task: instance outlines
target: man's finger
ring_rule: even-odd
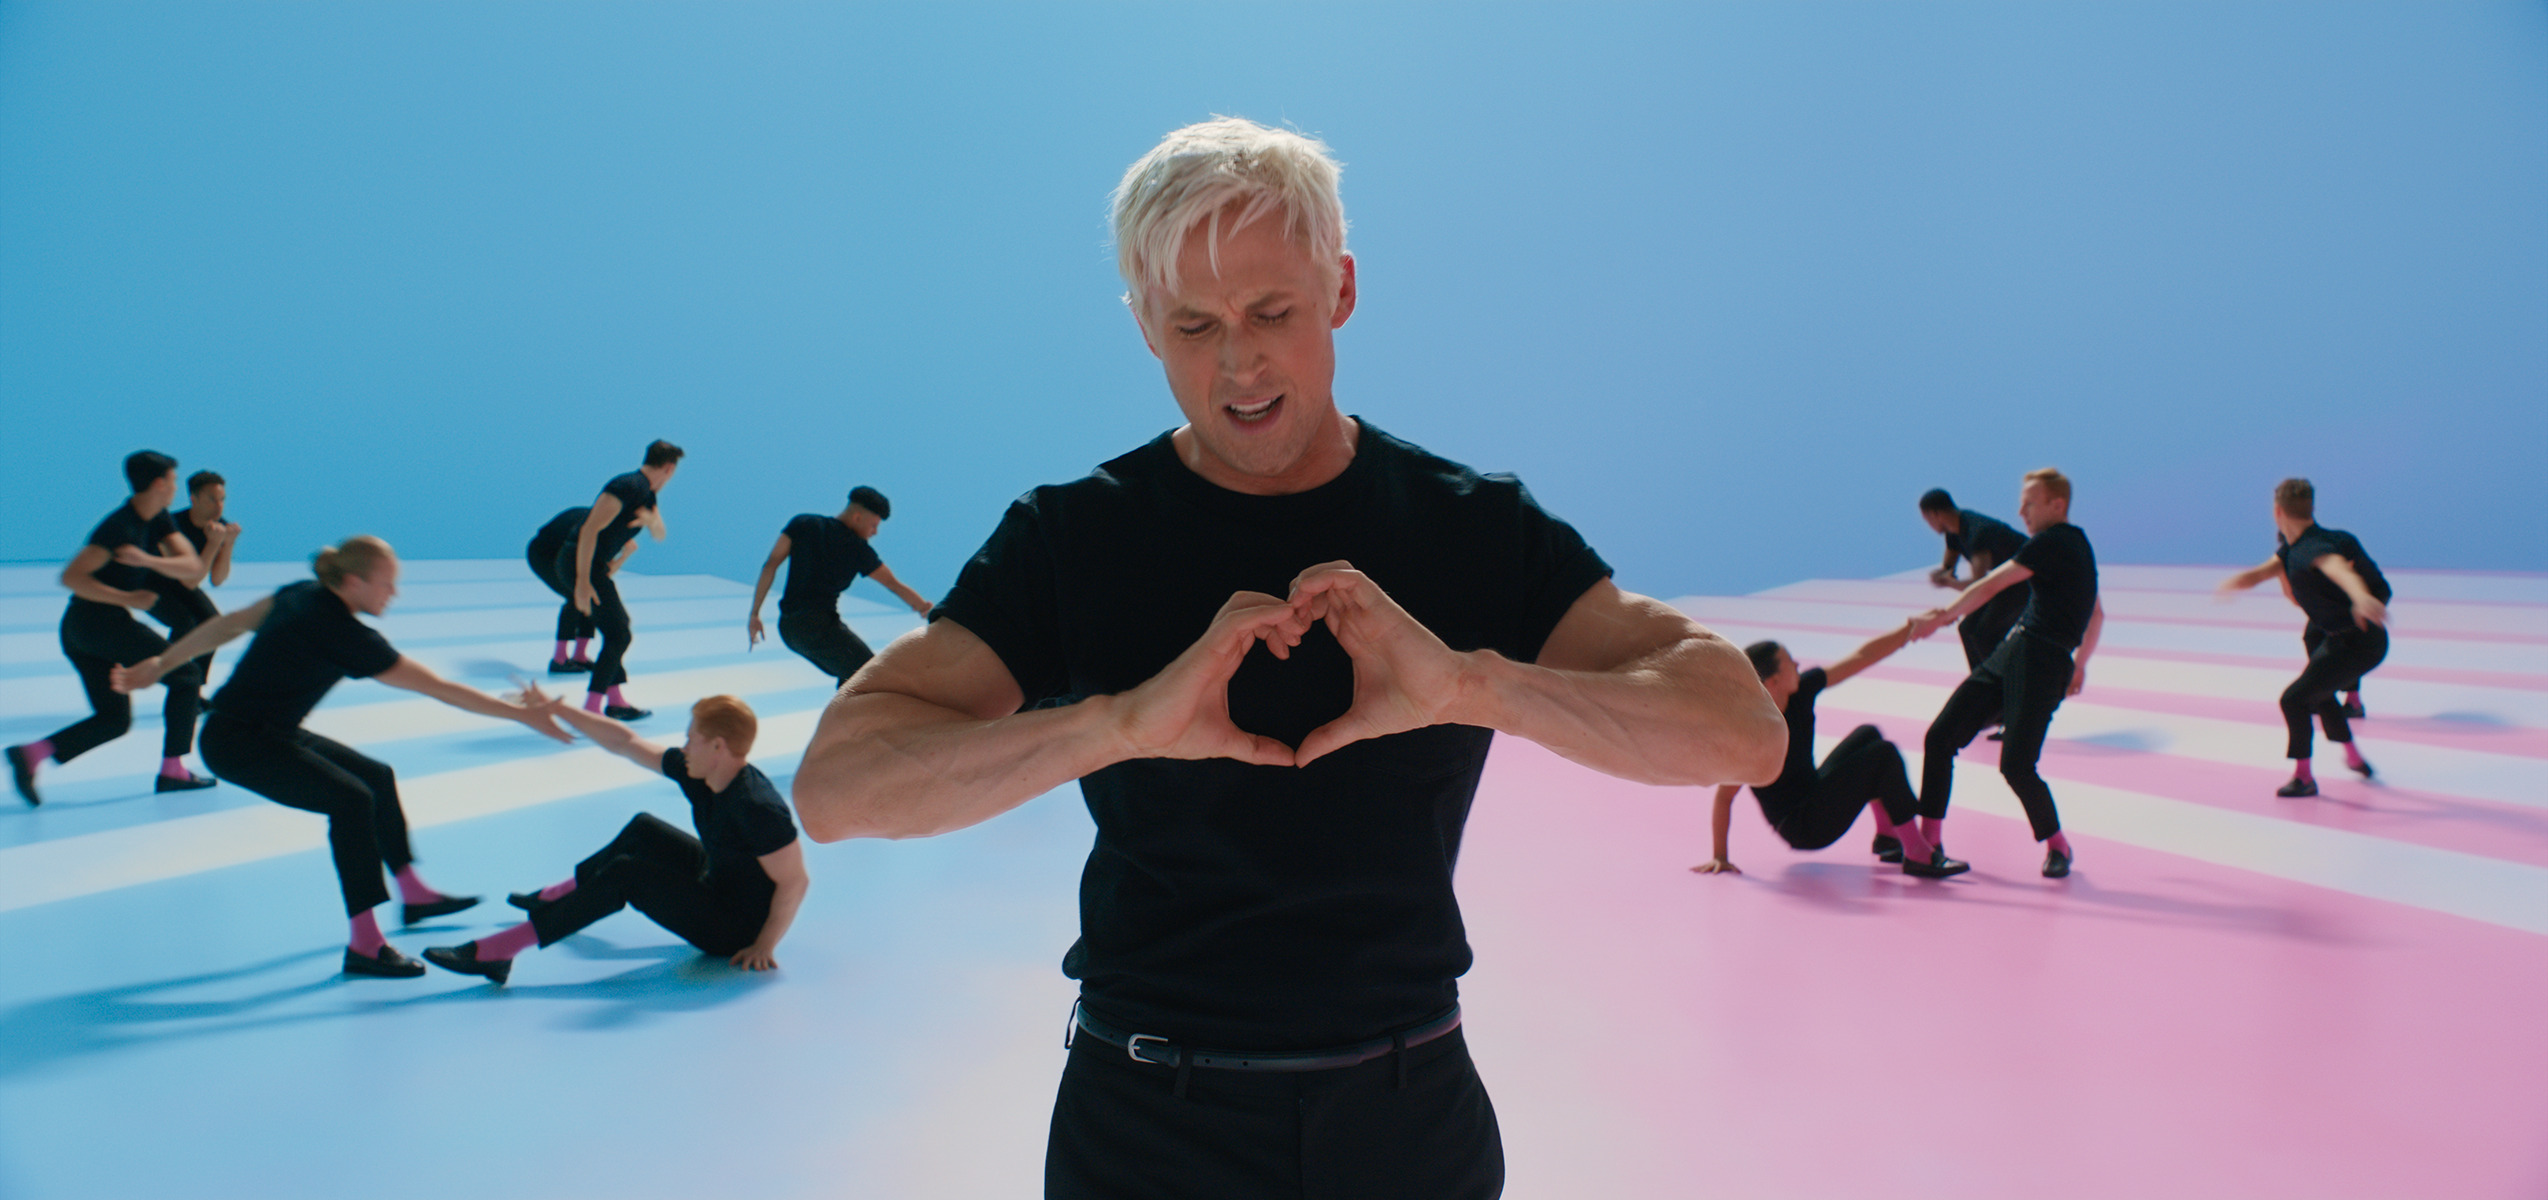
[[[1344,715],[1313,730],[1304,739],[1293,757],[1296,765],[1304,767],[1334,751],[1372,736],[1368,721],[1352,710]]]

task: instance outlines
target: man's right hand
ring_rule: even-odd
[[[1309,624],[1288,600],[1263,593],[1239,592],[1231,597],[1199,640],[1147,682],[1114,697],[1116,733],[1126,748],[1125,759],[1162,758],[1189,760],[1228,758],[1260,765],[1294,766],[1294,750],[1280,741],[1238,730],[1228,715],[1228,683],[1251,649],[1261,640],[1281,659],[1299,644]]]
[[[119,599],[120,605],[135,610],[146,611],[156,606],[160,598],[158,594],[146,589],[125,590]]]
[[[590,615],[598,602],[597,590],[588,579],[578,579],[574,591],[574,605],[579,613]]]
[[[758,612],[754,612],[749,617],[747,625],[747,650],[755,646],[766,637],[765,626],[762,618]]]
[[[1935,586],[1943,588],[1960,588],[1961,584],[1950,569],[1942,567],[1931,570],[1928,576],[1930,582]]]
[[[157,655],[131,665],[116,665],[110,668],[110,686],[115,692],[127,694],[143,690],[157,683],[164,673],[164,665]]]

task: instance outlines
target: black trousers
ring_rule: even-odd
[[[650,814],[639,814],[608,845],[576,866],[577,889],[531,914],[540,945],[548,946],[630,905],[703,952],[726,957],[754,943],[766,922],[770,905],[769,893],[715,886],[707,876],[708,855],[697,838]]]
[[[571,582],[574,577],[576,545],[571,542],[558,550],[546,571],[539,572],[542,581],[565,599],[558,622],[558,639],[590,636],[597,628],[603,642],[588,683],[588,692],[603,692],[628,680],[623,661],[633,639],[633,627],[607,564],[596,559],[589,574],[597,599],[589,616],[576,610]]]
[[[1950,801],[1955,756],[1995,719],[2005,727],[2000,752],[2000,772],[2023,806],[2038,842],[2061,830],[2052,791],[2036,770],[2052,717],[2064,698],[2073,673],[2073,653],[2023,630],[2012,633],[1951,695],[1927,731],[1920,808],[1923,817],[1944,818]]]
[[[1968,663],[1968,670],[1978,668],[2002,643],[2022,615],[2031,594],[2031,580],[2015,584],[2003,590],[1959,622],[1958,632]]]
[[[329,842],[347,913],[356,916],[390,899],[381,867],[402,868],[414,861],[393,769],[346,746],[306,730],[226,718],[216,711],[204,726],[203,759],[217,777],[280,804],[325,815],[329,822]]]
[[[802,611],[780,615],[779,632],[784,645],[844,685],[855,672],[874,656],[874,652],[847,626],[837,612]]]
[[[2348,743],[2353,737],[2338,692],[2359,689],[2361,678],[2383,662],[2390,644],[2385,628],[2376,625],[2371,628],[2323,635],[2313,647],[2305,669],[2282,693],[2280,701],[2288,732],[2287,758],[2308,759],[2314,750],[2310,717],[2315,713],[2331,742]]]
[[[1179,1094],[1177,1069],[1133,1060],[1122,1049],[1081,1033],[1073,1042],[1052,1115],[1045,1172],[1047,1200],[1273,1200],[1408,1200],[1488,1200],[1502,1193],[1505,1163],[1494,1109],[1458,1030],[1404,1053],[1403,1073],[1397,1055],[1338,1070],[1294,1073],[1192,1068]]]
[[[1870,801],[1881,801],[1888,817],[1898,825],[1918,816],[1918,798],[1909,781],[1905,761],[1898,748],[1870,724],[1861,724],[1845,737],[1817,768],[1811,795],[1780,804],[1764,800],[1764,809],[1777,833],[1794,849],[1819,850],[1834,844],[1849,830]]]
[[[165,651],[170,643],[122,610],[97,605],[73,604],[59,623],[59,643],[80,679],[93,714],[51,734],[54,761],[65,763],[124,734],[131,728],[131,699],[111,687],[111,668],[132,665]],[[193,749],[203,679],[204,662],[198,659],[167,672],[160,681],[165,688],[163,756],[180,757]]]
[[[2301,640],[2304,648],[2304,658],[2314,656],[2327,635],[2313,625],[2304,628]],[[2359,692],[2360,684],[2358,679],[2352,686],[2339,689],[2348,692]]]
[[[572,561],[570,556],[562,573],[559,569],[558,555],[553,547],[536,538],[526,548],[526,560],[537,578],[563,599],[556,627],[556,641],[567,641],[591,638],[595,633],[595,624],[591,616],[580,611],[574,605],[571,585]]]

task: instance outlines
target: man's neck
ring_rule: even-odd
[[[1191,425],[1181,427],[1171,435],[1171,445],[1181,463],[1191,472],[1216,487],[1243,494],[1268,496],[1300,494],[1321,487],[1347,472],[1358,453],[1362,428],[1358,421],[1341,413],[1332,413],[1331,424],[1313,438],[1300,460],[1278,477],[1242,475],[1225,468],[1195,437]]]
[[[744,764],[736,763],[718,770],[713,770],[700,778],[712,794],[722,795],[740,774]]]
[[[133,511],[144,520],[153,519],[166,510],[166,502],[155,499],[147,493],[135,493],[129,502]]]

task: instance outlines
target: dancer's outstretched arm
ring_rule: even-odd
[[[1903,625],[1871,639],[1836,662],[1825,667],[1826,686],[1835,686],[1896,653],[1911,640],[1915,625],[1914,620],[1906,619]]]
[[[533,684],[526,684],[524,694],[525,703],[564,723],[593,742],[596,746],[626,759],[650,771],[661,772],[668,746],[641,738],[630,726],[609,717],[584,711],[562,697],[552,697]]]
[[[155,685],[170,666],[187,662],[260,627],[271,609],[273,598],[269,595],[248,606],[216,617],[197,626],[160,654],[132,665],[114,667],[110,673],[110,685],[119,692],[130,693]]]
[[[1914,639],[1926,638],[1937,629],[1969,613],[2009,587],[2032,577],[2033,571],[2013,560],[2000,565],[1965,589],[1951,604],[1914,618],[1912,633]]]
[[[2281,561],[2277,558],[2269,558],[2259,565],[2229,576],[2216,589],[2223,594],[2251,589],[2268,579],[2279,576],[2282,572]]]
[[[507,701],[456,681],[446,680],[413,658],[402,655],[391,667],[373,677],[384,684],[419,693],[464,711],[516,722],[559,742],[572,742],[571,736],[561,729],[546,711],[534,704]]]
[[[914,590],[899,581],[890,568],[880,563],[868,577],[892,592],[916,613],[925,615],[933,608],[929,601]]]

